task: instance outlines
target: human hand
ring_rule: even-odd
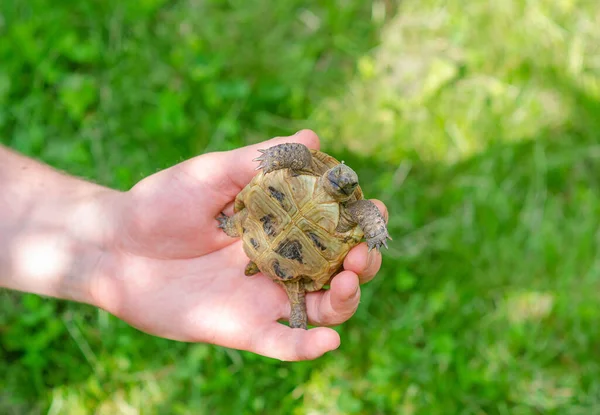
[[[109,252],[102,260],[92,290],[96,304],[141,330],[151,334],[180,341],[205,342],[247,351],[283,360],[312,360],[340,345],[339,333],[328,327],[344,323],[356,312],[360,297],[360,284],[373,278],[381,266],[381,254],[375,250],[369,253],[366,244],[362,243],[351,250],[344,262],[344,271],[334,277],[329,290],[307,294],[308,323],[319,327],[308,330],[293,329],[277,321],[289,317],[290,307],[286,292],[262,273],[250,277],[243,275],[248,260],[240,240],[230,238],[218,228],[215,218],[221,211],[231,215],[234,197],[256,174],[254,161],[258,149],[285,142],[298,142],[315,149],[319,148],[319,138],[311,131],[304,130],[291,137],[284,137],[231,151],[204,154],[147,177],[127,192],[121,193],[117,205],[115,221],[117,228]],[[382,202],[374,201],[387,219],[387,212]]]

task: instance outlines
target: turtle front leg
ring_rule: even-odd
[[[380,251],[382,246],[387,247],[386,239],[392,240],[388,232],[384,217],[374,203],[369,200],[360,200],[348,203],[345,210],[346,216],[340,223],[338,230],[344,231],[349,229],[356,224],[360,227],[365,236],[369,251],[375,248]]]
[[[245,218],[247,214],[246,210],[243,210],[231,216],[227,216],[222,211],[216,218],[218,222],[218,228],[222,229],[228,236],[233,237],[240,237],[243,232],[243,228],[242,223]]]
[[[290,328],[296,328],[307,329],[308,319],[306,305],[306,290],[302,278],[294,281],[281,283],[286,291],[290,302],[291,310],[289,321]]]
[[[276,145],[263,150],[257,150],[263,154],[252,161],[260,161],[260,165],[255,170],[263,169],[264,174],[280,169],[288,168],[295,174],[299,174],[300,171],[309,169],[312,163],[312,155],[309,149],[305,145],[298,143],[285,143]]]

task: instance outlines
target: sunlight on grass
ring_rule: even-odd
[[[491,143],[517,141],[531,137],[541,130],[557,128],[569,120],[571,103],[568,96],[562,95],[549,75],[553,73],[565,73],[596,97],[600,92],[600,78],[597,71],[600,66],[600,32],[595,30],[599,9],[588,2],[565,1],[557,3],[553,0],[491,2],[433,1],[403,1],[398,16],[385,27],[381,44],[375,52],[362,58],[357,65],[358,77],[349,87],[345,96],[328,101],[315,112],[314,118],[328,145],[335,149],[347,146],[350,150],[396,163],[415,152],[421,160],[456,161],[484,149]],[[574,32],[566,27],[578,27]]]
[[[341,358],[329,362],[318,370],[313,371],[309,379],[304,383],[296,388],[292,393],[295,398],[302,401],[302,406],[297,408],[293,414],[298,415],[340,415],[360,412],[362,408],[360,396],[370,385],[365,379],[352,379],[349,362]]]
[[[551,294],[536,292],[517,292],[508,295],[501,307],[502,312],[506,315],[509,321],[513,323],[521,323],[527,321],[539,321],[549,316],[552,310],[554,298]]]
[[[53,390],[48,415],[70,414],[77,415],[89,414],[91,401],[93,403],[94,413],[100,415],[111,415],[115,414],[134,415],[144,413],[144,409],[159,405],[169,397],[163,390],[168,389],[168,385],[164,384],[164,374],[147,372],[134,376],[138,379],[130,379],[126,387],[118,388],[107,394],[98,377],[90,377],[85,384],[78,388],[58,387]]]
[[[574,397],[576,390],[580,387],[575,376],[562,376],[558,378],[549,372],[543,371],[534,374],[532,378],[528,380],[519,382],[513,386],[511,396],[515,401],[520,402],[541,411],[545,411],[556,410],[570,401]]]

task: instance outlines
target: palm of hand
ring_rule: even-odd
[[[231,152],[206,154],[148,177],[123,196],[120,237],[117,243],[117,254],[112,264],[114,276],[99,289],[106,308],[134,326],[149,333],[177,340],[208,342],[286,360],[301,360],[315,358],[339,346],[339,335],[329,328],[321,327],[308,330],[292,329],[277,322],[289,318],[290,308],[285,291],[261,274],[246,278],[244,269],[248,261],[240,241],[229,237],[217,228],[216,217],[221,210],[231,214],[233,199],[252,177],[254,167],[248,163],[259,146],[251,146]],[[360,294],[357,273],[367,279],[372,278],[379,267],[381,259],[377,254],[372,264],[365,266],[366,246],[358,246],[347,256],[344,266],[348,269],[334,278],[330,291],[310,293],[307,298],[309,318],[313,324],[330,325],[342,323],[355,312]],[[302,142],[314,148],[318,146],[317,138],[307,131],[295,136],[293,141]],[[260,149],[283,140],[279,139],[260,144]]]

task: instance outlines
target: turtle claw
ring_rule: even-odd
[[[260,163],[255,169],[255,171],[259,170],[263,170],[265,174],[274,169],[272,168],[268,168],[273,164],[270,159],[269,154],[267,150],[259,150],[261,149],[257,150],[262,154],[258,157],[255,158],[251,161],[260,162]]]
[[[257,162],[257,161],[260,162],[259,166],[256,167],[254,171],[262,169],[265,167],[265,163],[266,157],[265,150],[257,150],[262,153],[264,153],[262,155],[253,159],[252,161]]]
[[[258,158],[253,160],[254,161],[260,161],[260,163],[255,169],[255,171],[263,169],[264,173],[267,173],[271,171],[273,169],[268,169],[267,166],[267,164],[264,158],[263,159],[262,156]]]
[[[241,228],[238,223],[239,219],[239,215],[227,216],[225,213],[221,212],[216,218],[218,222],[217,228],[223,231],[226,234],[231,237],[240,237]]]
[[[381,251],[382,246],[389,250],[389,248],[387,244],[387,239],[392,240],[391,236],[386,232],[376,236],[367,239],[368,251],[370,253],[373,249],[377,249],[378,252],[382,252]]]
[[[276,160],[274,160],[270,153],[265,150],[258,150],[264,153],[260,156],[252,160],[261,163],[254,170],[263,170],[264,174],[268,173],[279,168],[279,162]]]
[[[220,212],[220,213],[216,218],[219,223],[217,227],[220,229],[225,230],[226,225],[229,218],[229,217],[222,212]]]

